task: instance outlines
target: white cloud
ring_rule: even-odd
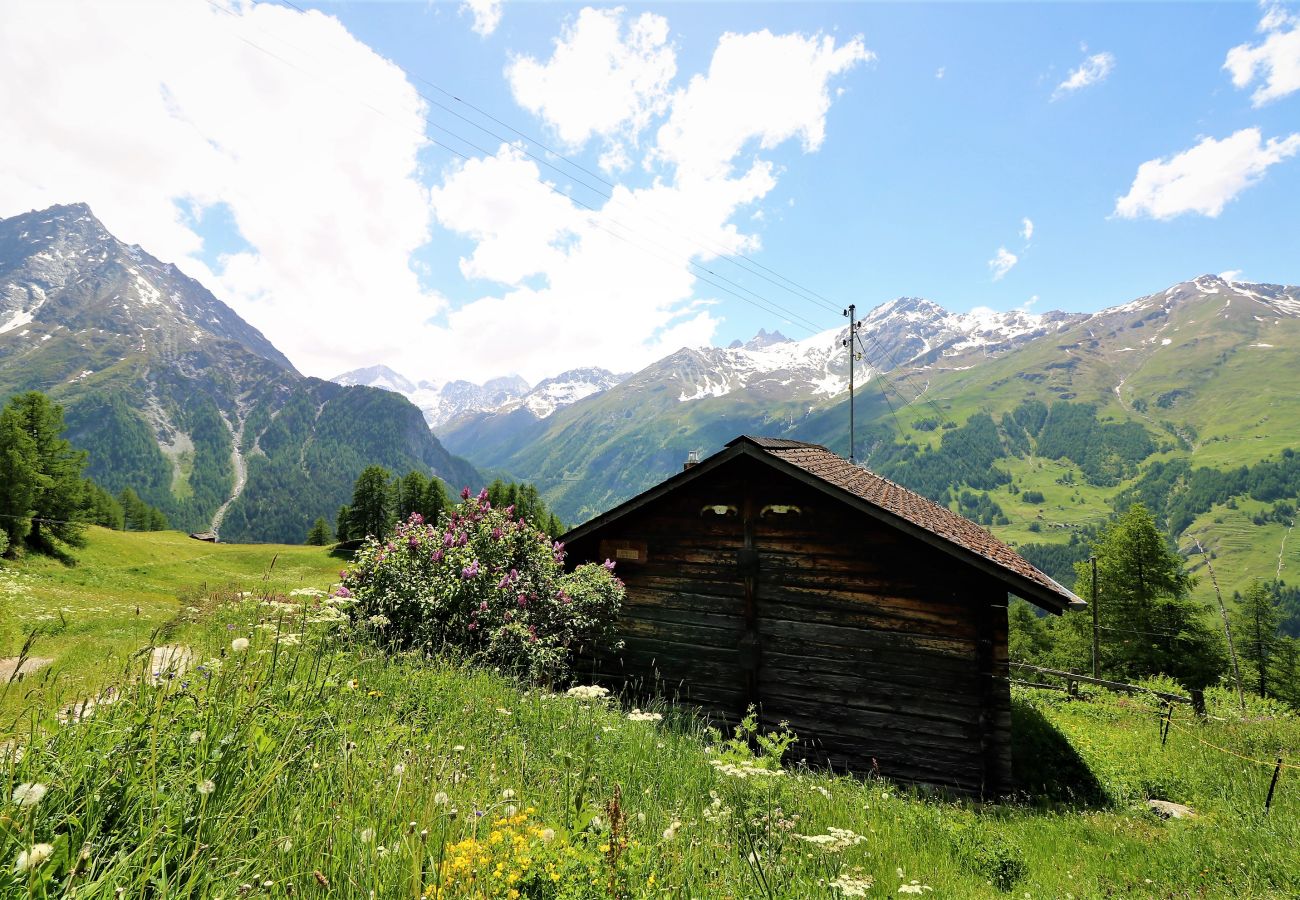
[[[1219,277],[1229,282],[1234,282],[1239,281],[1239,277],[1242,273],[1243,270],[1237,269],[1229,270],[1219,273]]]
[[[761,149],[770,149],[798,135],[806,152],[816,151],[824,140],[826,115],[831,103],[829,79],[875,57],[859,37],[838,46],[831,36],[775,35],[766,30],[749,34],[724,34],[714,54],[707,75],[695,75],[686,88],[676,92],[668,121],[659,128],[654,158],[677,168],[678,175],[711,178],[725,175],[747,142],[757,139]]]
[[[623,140],[633,140],[654,116],[664,111],[669,101],[668,87],[676,73],[676,54],[668,39],[668,20],[647,12],[625,24],[623,8],[597,9],[584,8],[556,40],[552,57],[543,63],[527,55],[514,59],[505,71],[516,102],[545,121],[569,149],[577,149],[597,135],[618,148]],[[617,149],[610,158],[615,169],[622,160]]]
[[[992,272],[994,281],[1001,280],[1019,261],[1018,257],[1003,246],[999,248],[994,257],[988,261],[988,267]]]
[[[1031,240],[1034,232],[1034,222],[1029,218],[1025,216],[1022,220],[1022,227],[1019,235],[1027,242]]]
[[[1300,17],[1290,15],[1279,3],[1268,3],[1258,27],[1259,32],[1267,35],[1263,41],[1255,45],[1244,43],[1229,50],[1223,67],[1230,73],[1234,86],[1240,89],[1248,87],[1258,78],[1261,82],[1252,95],[1252,106],[1259,107],[1300,90]]]
[[[768,149],[799,135],[806,151],[817,149],[823,139],[832,78],[870,55],[858,39],[838,48],[833,40],[796,34],[776,37],[766,33],[727,36],[720,42],[707,75],[695,77],[687,90],[666,94],[668,120],[651,155],[660,170],[647,187],[618,184],[607,202],[593,213],[522,179],[547,175],[513,148],[505,145],[491,158],[452,167],[443,185],[432,192],[439,223],[474,240],[474,249],[460,263],[466,274],[498,282],[503,286],[452,312],[426,348],[431,357],[456,358],[477,378],[498,372],[502,322],[521,333],[545,338],[513,344],[511,363],[525,378],[538,379],[580,361],[620,371],[638,368],[682,346],[708,343],[720,322],[712,306],[726,292],[700,280],[690,264],[757,248],[757,237],[741,232],[732,220],[774,190],[778,171],[772,160],[751,157],[742,168],[732,165],[751,136]],[[570,118],[549,100],[543,105],[557,132],[565,122],[574,127],[573,136],[631,132],[660,106],[650,91],[622,90],[622,110],[612,99],[599,128],[578,109]],[[723,122],[700,120],[712,139],[696,143],[680,139],[685,118],[726,109]],[[607,36],[630,34],[620,19],[600,26]],[[565,34],[569,44],[582,29],[586,10]],[[749,102],[752,88],[770,92],[767,102]],[[668,47],[666,24],[655,46]],[[558,47],[550,66],[564,59]]]
[[[1246,128],[1220,141],[1207,137],[1191,148],[1168,158],[1151,160],[1141,164],[1128,194],[1117,201],[1115,214],[1126,219],[1145,215],[1160,220],[1168,220],[1189,211],[1216,218],[1226,205],[1242,191],[1259,181],[1270,167],[1300,151],[1300,133],[1264,141],[1259,128]]]
[[[946,67],[941,66],[936,70],[934,78],[941,80],[945,77],[946,71]]]
[[[496,30],[502,18],[502,0],[464,0],[460,8],[462,12],[468,11],[473,19],[472,30],[483,37],[489,36]]]
[[[1052,96],[1053,100],[1103,81],[1112,73],[1116,62],[1114,55],[1108,52],[1102,52],[1086,57],[1080,66],[1070,72],[1068,77],[1057,86]]]
[[[623,44],[652,61],[622,82],[627,88],[598,115],[568,105],[555,57],[543,65],[556,79],[536,102],[559,133],[617,140],[603,149],[614,167],[634,165],[635,134],[670,116],[658,170],[645,187],[618,185],[598,212],[587,211],[537,180],[553,177],[515,147],[505,144],[488,157],[447,166],[432,189],[419,177],[426,109],[400,69],[354,38],[333,16],[235,0],[222,11],[204,0],[160,0],[127,4],[53,4],[27,0],[0,4],[0,83],[24,85],[23,91],[0,91],[0,119],[13,140],[0,141],[0,217],[59,202],[86,201],[116,235],[178,265],[213,289],[309,374],[326,376],[381,361],[418,378],[479,380],[513,370],[533,381],[581,363],[627,372],[685,344],[707,344],[719,323],[714,288],[697,278],[689,263],[759,246],[734,223],[774,189],[779,170],[771,159],[749,158],[733,172],[733,162],[750,137],[767,150],[796,135],[809,152],[822,143],[833,77],[870,56],[859,39],[841,46],[822,36],[729,35],[719,46],[709,73],[678,94],[670,91],[675,62],[664,19],[653,16],[615,23]],[[430,242],[434,223],[469,240],[458,271],[420,269],[433,282],[468,280],[480,295],[456,309],[421,285],[411,261]],[[180,213],[180,206],[227,209],[248,247],[205,266],[201,232]],[[710,140],[693,146],[682,123],[708,109],[726,109],[725,122],[708,123]],[[771,89],[774,70],[781,86],[769,104],[745,95],[728,104],[728,90]],[[583,11],[565,40],[582,30]]]
[[[0,92],[0,117],[10,138],[0,141],[0,217],[58,202],[87,201],[110,230],[200,279],[260,329],[306,372],[327,375],[388,354],[398,358],[411,330],[440,307],[442,298],[422,290],[409,264],[410,254],[428,240],[430,221],[426,192],[416,177],[418,151],[423,144],[423,103],[398,69],[352,37],[335,18],[318,12],[302,13],[274,5],[235,4],[223,11],[202,0],[98,4],[32,2],[0,3],[0,83],[24,87]],[[208,208],[224,203],[250,249],[227,258],[214,275],[198,258],[203,240],[178,212],[177,202]],[[258,45],[292,63],[288,66],[247,42]]]

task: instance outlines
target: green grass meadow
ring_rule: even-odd
[[[16,656],[31,631],[39,631],[29,655],[54,660],[42,674],[48,690],[80,694],[125,665],[127,656],[147,646],[153,632],[173,626],[183,605],[217,592],[227,595],[242,591],[283,593],[302,588],[326,589],[337,577],[341,562],[321,547],[215,544],[195,540],[180,532],[133,533],[90,527],[87,546],[75,552],[76,563],[71,566],[50,557],[28,556],[17,564],[0,561],[0,658]],[[12,690],[0,709],[11,710],[16,702]]]
[[[211,547],[171,536],[95,533],[77,568],[29,560],[3,570],[29,593],[17,607],[20,630],[40,624],[52,603],[80,609],[81,644],[65,633],[38,638],[33,652],[66,653],[87,667],[11,684],[0,711],[0,897],[694,898],[985,897],[1071,898],[1300,897],[1300,768],[1282,771],[1270,813],[1263,810],[1276,755],[1300,765],[1300,719],[1261,700],[1242,713],[1225,693],[1209,691],[1211,718],[1201,723],[1180,706],[1162,746],[1158,701],[1099,692],[1074,700],[1058,692],[1013,688],[1017,771],[1025,792],[1006,803],[984,804],[889,783],[774,765],[761,740],[730,743],[691,710],[651,703],[644,713],[615,698],[568,696],[448,659],[387,653],[365,634],[352,633],[332,602],[287,590],[327,585],[339,565],[317,548]],[[194,666],[174,678],[151,679],[145,659],[127,660],[169,621],[168,640],[192,648]],[[64,725],[58,712],[77,689],[113,700]],[[1146,808],[1149,797],[1188,804],[1195,818],[1163,821]],[[99,627],[114,664],[89,649]],[[260,580],[276,552],[282,554],[265,586]]]

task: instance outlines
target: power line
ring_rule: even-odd
[[[769,298],[720,275],[688,256],[686,265],[726,282],[750,295],[751,299],[695,272],[694,277],[714,288],[752,305],[768,313],[784,319],[814,335],[829,330]],[[527,180],[536,182],[592,214],[601,215],[614,225],[633,233],[633,229],[573,195],[536,177]],[[320,80],[318,76],[276,53],[241,35],[236,35],[242,42],[311,78]],[[628,237],[617,233],[605,225],[588,217],[588,223],[673,268],[678,264],[655,255]],[[435,122],[427,114],[423,120],[429,125],[449,135],[487,157],[492,157],[492,153],[460,134]],[[420,137],[468,162],[471,156],[420,131]],[[367,108],[395,122],[386,112],[363,99],[358,98]],[[212,0],[206,0],[215,9],[234,18],[234,14]],[[530,153],[533,158],[556,171],[554,166]],[[441,106],[423,95],[424,99]],[[659,244],[664,250],[673,251]],[[610,195],[600,194],[608,199]]]
[[[538,146],[549,156],[558,159],[604,185],[610,190],[605,191],[577,179],[577,183],[617,205],[629,206],[614,194],[615,184],[568,156],[556,150],[534,136],[513,126],[453,92],[397,63],[392,63],[410,79],[421,82],[454,101],[465,106],[527,142]],[[697,235],[694,239],[695,245],[730,262],[743,270],[830,312],[836,311],[840,306],[822,295],[761,263],[742,254],[735,253],[720,243]],[[426,101],[498,140],[508,143],[513,142],[418,90],[416,94]],[[567,178],[573,178],[544,157],[533,153],[525,147],[522,151],[538,163]],[[674,235],[680,233],[680,223],[669,223],[651,216],[646,217]],[[277,1],[306,15],[309,11],[290,0]]]

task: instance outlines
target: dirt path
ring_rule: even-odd
[[[53,658],[37,657],[28,657],[20,659],[19,657],[0,658],[0,684],[7,683],[31,674],[53,663]]]

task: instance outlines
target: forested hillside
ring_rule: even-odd
[[[174,527],[195,531],[214,529],[228,540],[299,542],[317,516],[331,516],[349,498],[352,482],[366,465],[376,463],[404,471],[415,468],[458,486],[483,482],[470,464],[449,454],[429,432],[418,409],[399,395],[367,387],[346,387],[300,375],[274,346],[198,282],[108,233],[85,205],[59,206],[0,221],[0,314],[8,323],[0,332],[0,400],[33,389],[64,405],[71,443],[89,453],[89,475],[115,495],[128,487],[163,512]]]

